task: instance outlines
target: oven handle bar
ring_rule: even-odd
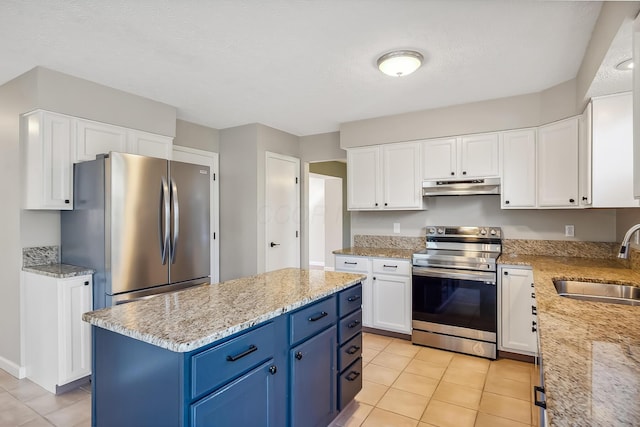
[[[496,285],[496,274],[487,272],[477,271],[446,269],[437,268],[419,267],[414,266],[412,270],[413,275],[428,277],[447,278],[465,280],[482,281],[486,284]]]

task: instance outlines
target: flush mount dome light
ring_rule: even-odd
[[[391,51],[383,55],[377,60],[377,64],[380,71],[389,76],[398,77],[409,75],[418,69],[421,65],[424,58],[419,52],[408,50]]]
[[[632,70],[634,67],[633,59],[631,58],[617,64],[615,68],[618,70],[625,71]]]

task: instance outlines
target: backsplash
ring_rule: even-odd
[[[388,236],[378,235],[354,235],[353,246],[356,247],[383,248],[406,249],[413,250],[424,249],[425,245],[425,237]]]
[[[42,246],[40,247],[31,247],[23,248],[22,252],[23,254],[23,267],[28,267],[42,265],[54,264],[59,263],[59,246]]]
[[[502,253],[507,254],[534,255],[543,256],[563,256],[585,258],[609,259],[615,257],[619,248],[619,243],[611,242],[595,242],[575,241],[553,240],[533,240],[503,239]]]

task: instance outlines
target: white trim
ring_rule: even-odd
[[[212,176],[215,172],[216,180],[212,181],[211,190],[211,200],[210,204],[211,214],[211,222],[210,229],[211,233],[216,233],[216,239],[212,240],[211,249],[211,255],[213,259],[213,264],[211,278],[211,283],[218,283],[220,280],[220,246],[219,205],[219,185],[220,180],[219,165],[219,157],[218,153],[204,150],[196,149],[188,147],[173,145],[173,153],[180,152],[202,156],[210,159],[207,165],[211,168]],[[172,154],[172,159],[175,158]]]
[[[312,266],[320,266],[324,267],[325,265],[325,263],[321,261],[309,261],[309,265]]]
[[[0,368],[15,377],[21,379],[26,377],[26,367],[19,365],[7,359],[0,357]]]
[[[335,271],[335,268],[333,267],[326,267],[325,266],[324,271]]]

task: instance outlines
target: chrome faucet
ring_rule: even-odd
[[[618,258],[627,259],[629,254],[629,250],[630,240],[632,236],[636,231],[640,230],[640,224],[636,224],[629,229],[626,233],[624,237],[619,251]]]

